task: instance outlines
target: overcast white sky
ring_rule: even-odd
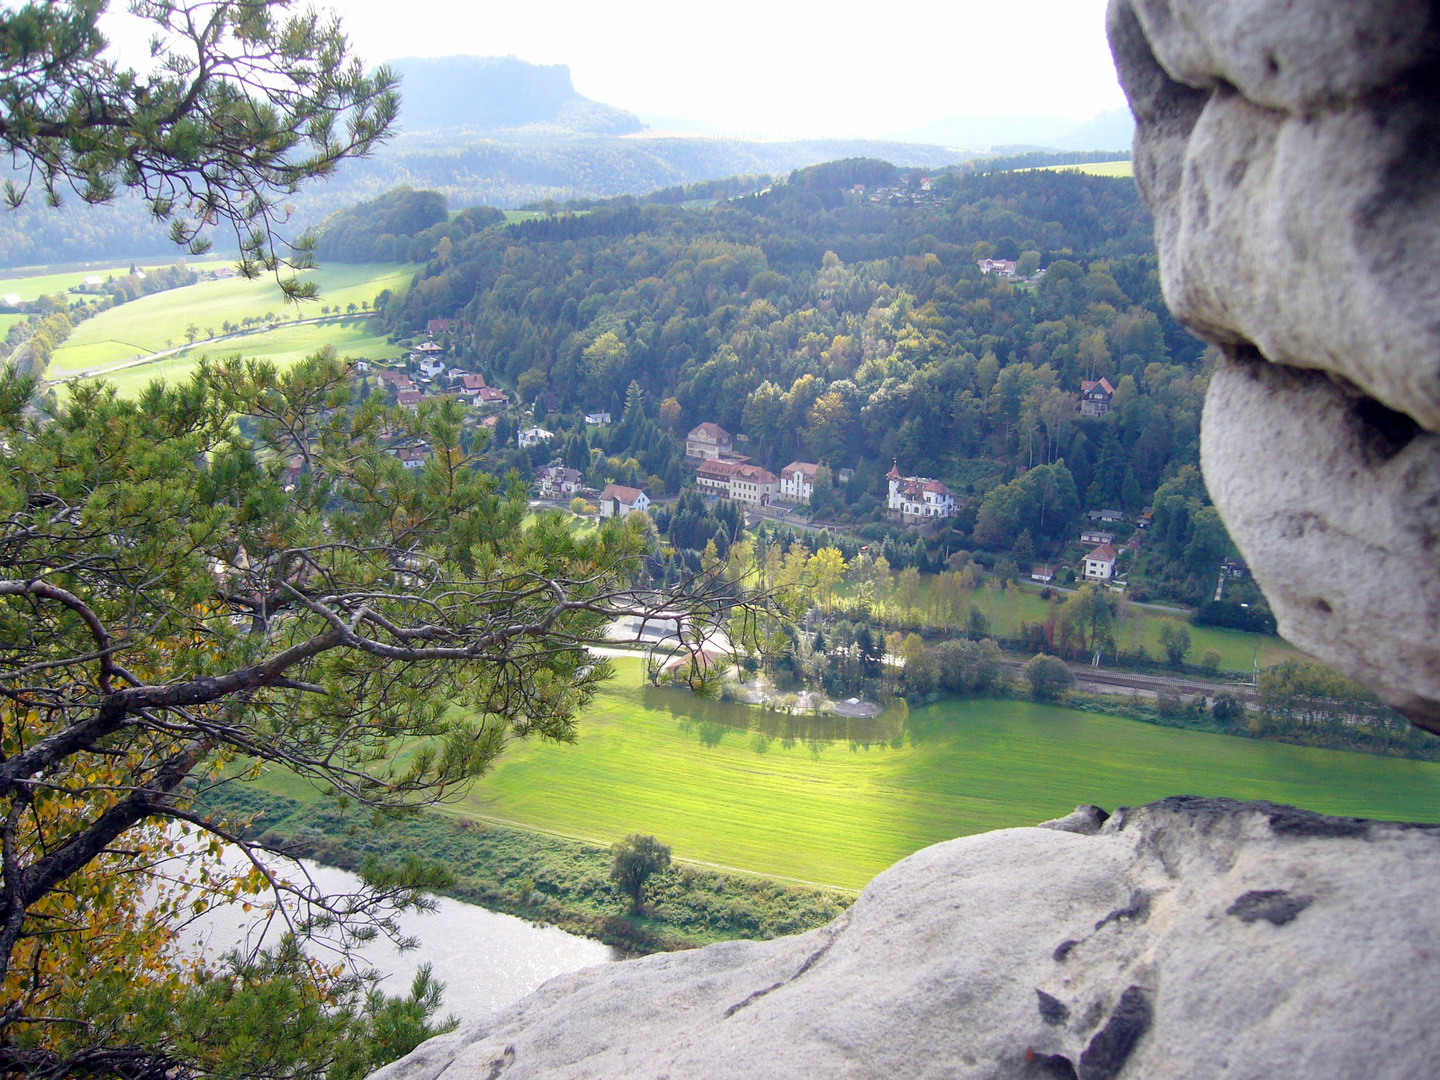
[[[758,135],[884,136],[951,115],[1045,115],[1084,119],[1124,104],[1104,37],[1104,0],[876,0],[823,4],[793,0],[734,0],[713,4],[650,0],[550,0],[544,3],[477,4],[452,0],[316,0],[341,12],[358,53],[369,63],[407,56],[512,55],[534,63],[568,63],[580,94],[631,111],[690,119],[730,132]]]

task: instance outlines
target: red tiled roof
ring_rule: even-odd
[[[607,485],[600,495],[602,501],[614,498],[627,505],[633,505],[643,493],[639,489],[613,484]]]
[[[762,467],[754,465],[741,465],[736,468],[735,475],[751,483],[778,483],[779,478]]]
[[[702,422],[688,433],[688,438],[694,438],[705,437],[712,441],[719,442],[728,442],[732,439],[730,433],[713,422]]]
[[[463,387],[467,390],[477,390],[486,388],[486,383],[483,375],[467,373],[463,375],[461,380]]]
[[[818,465],[813,463],[794,461],[784,467],[781,474],[783,476],[789,476],[797,472],[801,473],[809,480],[813,481]]]
[[[1114,562],[1117,556],[1115,549],[1108,544],[1101,544],[1086,556],[1086,560]]]
[[[1105,377],[1096,381],[1082,381],[1082,393],[1088,393],[1093,389],[1099,387],[1109,396],[1113,396],[1115,390]]]

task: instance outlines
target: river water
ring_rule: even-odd
[[[400,953],[383,938],[363,945],[358,952],[363,963],[387,976],[380,986],[390,995],[407,995],[417,967],[427,962],[446,987],[440,1017],[448,1011],[465,1020],[513,1003],[556,975],[618,959],[616,952],[600,942],[447,898],[439,898],[435,912],[405,914],[400,920],[405,934],[419,939],[419,947]],[[254,944],[255,913],[244,914],[237,905],[214,908],[183,933],[185,951],[201,951],[213,957],[245,943]],[[346,871],[305,862],[315,882],[330,894],[359,891],[360,879]]]

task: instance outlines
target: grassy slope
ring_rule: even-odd
[[[652,832],[671,844],[680,857],[827,884],[855,887],[913,850],[950,837],[1035,822],[1067,812],[1082,801],[1111,808],[1180,793],[1270,799],[1325,812],[1417,821],[1440,821],[1440,765],[1181,731],[1016,701],[952,701],[918,710],[911,717],[912,736],[900,747],[769,743],[765,753],[757,752],[754,733],[702,721],[705,710],[730,710],[731,719],[760,718],[740,707],[696,702],[681,692],[644,690],[637,662],[620,660],[616,681],[581,725],[575,746],[516,743],[456,810],[607,842],[633,831]]]
[[[219,330],[226,320],[237,322],[248,316],[263,316],[269,313],[291,318],[297,309],[287,308],[278,285],[270,276],[253,281],[234,279],[201,282],[195,285],[148,296],[105,312],[79,325],[53,358],[50,375],[55,378],[183,344],[188,325]],[[382,289],[402,290],[408,287],[414,268],[390,264],[331,264],[308,275],[321,286],[321,304],[307,304],[299,312],[305,316],[318,315],[320,306],[373,300]]]
[[[341,355],[361,359],[377,359],[397,356],[400,351],[385,338],[371,335],[366,328],[367,320],[358,320],[297,326],[286,326],[225,341],[192,348],[146,364],[107,373],[103,377],[116,385],[122,396],[132,396],[155,379],[162,378],[173,383],[188,377],[203,356],[217,357],[238,354],[248,357],[264,357],[284,367],[327,345],[333,345]]]

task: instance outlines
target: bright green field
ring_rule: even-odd
[[[85,278],[94,275],[104,279],[112,275],[121,276],[128,274],[131,263],[127,263],[110,266],[93,267],[85,270],[35,274],[27,276],[13,276],[15,272],[0,270],[0,294],[17,293],[23,300],[30,301],[42,296],[65,292],[71,287],[81,284]],[[194,260],[178,253],[174,259],[148,259],[134,264],[139,268],[164,267],[183,260],[187,265],[200,271],[231,263],[221,259]]]
[[[880,741],[866,748],[841,739],[824,746],[773,739],[762,753],[746,722],[778,722],[775,714],[695,699],[683,691],[644,688],[638,661],[616,660],[617,678],[581,723],[575,745],[516,742],[456,810],[608,843],[634,830],[658,835],[682,858],[854,888],[903,856],[937,841],[996,828],[1033,824],[1090,802],[1111,809],[1177,794],[1262,798],[1334,814],[1440,822],[1440,764],[1377,757],[1171,729],[1018,701],[952,701],[914,711],[898,748]]]
[[[287,305],[273,276],[250,281],[238,278],[200,282],[195,285],[156,294],[111,309],[79,325],[54,355],[49,377],[60,378],[184,344],[188,325],[196,325],[204,337],[211,328],[218,334],[224,322],[272,313],[284,317],[319,315],[321,306],[373,300],[381,290],[403,291],[409,286],[415,268],[392,264],[330,264],[306,275],[320,285],[321,299],[298,309]],[[277,348],[294,351],[290,345],[280,344]]]
[[[0,341],[3,341],[11,326],[24,320],[26,316],[19,314],[6,314],[0,316]]]
[[[398,349],[385,338],[371,335],[364,325],[365,320],[278,327],[274,330],[202,345],[141,365],[107,372],[102,377],[115,385],[122,397],[132,397],[157,378],[173,383],[187,379],[196,368],[201,356],[224,357],[235,355],[270,359],[280,366],[287,366],[327,345],[333,345],[341,356],[359,359],[379,359],[396,356]]]

